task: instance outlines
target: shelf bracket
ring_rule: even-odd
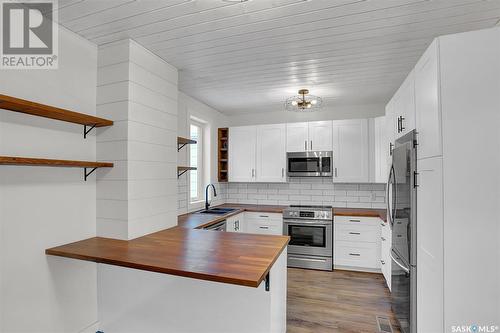
[[[90,176],[97,168],[95,167],[91,169],[90,172],[87,172],[87,168],[84,168],[84,180],[87,181],[88,176]]]
[[[96,127],[96,125],[94,125],[90,126],[87,130],[88,125],[84,125],[84,138],[85,140],[90,131]]]
[[[187,172],[189,170],[184,170],[179,173],[178,171],[178,178],[180,178],[183,174]]]
[[[265,279],[265,289],[266,291],[270,291],[270,275],[268,272]]]
[[[182,143],[184,144],[178,144],[178,151],[180,151],[183,147],[187,145],[187,143]]]

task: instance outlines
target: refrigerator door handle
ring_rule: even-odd
[[[391,260],[397,264],[400,268],[408,274],[410,273],[410,269],[404,266],[400,263],[394,258],[392,249],[391,248],[390,256]]]
[[[392,226],[394,222],[393,217],[394,217],[393,212],[393,208],[391,207],[390,192],[390,188],[392,175],[394,170],[393,165],[391,165],[388,177],[386,189],[386,197],[387,205],[388,217],[388,221]]]

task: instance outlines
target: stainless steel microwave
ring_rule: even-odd
[[[293,152],[287,153],[287,173],[288,177],[333,177],[332,166],[333,151],[309,151],[307,152]]]

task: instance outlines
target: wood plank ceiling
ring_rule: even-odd
[[[301,88],[309,88],[311,92],[324,98],[326,106],[353,104],[386,103],[395,91],[432,39],[440,35],[492,27],[500,21],[500,0],[254,0],[242,3],[230,3],[218,0],[59,0],[59,20],[62,25],[99,45],[127,38],[132,38],[180,70],[180,90],[227,114],[249,113],[283,109],[283,100]]]

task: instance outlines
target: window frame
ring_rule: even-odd
[[[206,124],[195,119],[191,118],[189,121],[189,136],[191,139],[191,126],[196,126],[198,129],[198,136],[196,145],[197,149],[197,171],[189,171],[188,182],[188,201],[190,205],[194,205],[204,201],[203,185],[204,181],[204,173],[205,169],[204,163],[205,135],[205,130]],[[192,184],[191,180],[194,172],[197,176],[197,184],[198,196],[194,198],[191,196]],[[193,166],[191,158],[191,149],[192,145],[189,145],[189,149],[188,158],[189,166]]]

